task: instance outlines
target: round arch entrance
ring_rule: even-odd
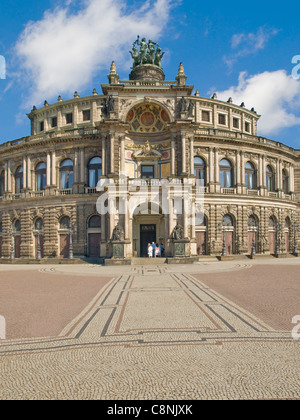
[[[165,248],[167,241],[166,233],[167,231],[166,227],[167,219],[163,213],[162,209],[156,203],[143,203],[134,210],[132,217],[132,226],[133,248],[133,256],[140,257],[147,257],[148,253],[147,249],[149,243],[157,243]]]

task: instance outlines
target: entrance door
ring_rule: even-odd
[[[276,239],[275,236],[275,232],[269,232],[269,248],[270,254],[275,254],[275,243]]]
[[[15,258],[20,258],[21,252],[21,236],[17,235],[19,236],[15,236]]]
[[[60,256],[64,258],[69,258],[70,254],[70,235],[68,234],[61,234],[60,237]]]
[[[197,250],[197,254],[198,256],[202,255],[206,255],[206,232],[204,231],[199,231],[197,232],[196,232]]]
[[[99,233],[91,233],[88,235],[89,241],[89,256],[93,258],[99,258],[100,256],[100,250],[101,234]]]
[[[231,231],[225,231],[225,237],[226,251],[227,255],[232,255],[234,253],[233,244],[233,232]]]
[[[288,253],[290,252],[290,237],[289,232],[285,232],[285,252]]]
[[[156,225],[141,225],[140,228],[140,256],[143,257],[148,257],[148,252],[147,248],[149,243],[152,244],[152,242],[156,243]]]
[[[44,236],[42,235],[40,235],[40,246],[41,254],[41,258],[44,258]],[[36,234],[35,239],[35,251],[36,257],[37,259],[38,245],[38,238]]]
[[[253,238],[254,236],[255,242],[255,252],[258,253],[258,236],[257,238],[258,232],[248,231],[248,254],[251,255],[252,253]]]

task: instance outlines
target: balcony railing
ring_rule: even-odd
[[[86,187],[85,190],[85,194],[96,194],[97,192],[97,188],[95,187]]]
[[[247,191],[247,195],[254,196],[258,196],[259,194],[259,190],[250,190],[248,189]]]
[[[236,194],[236,189],[234,188],[221,188],[221,192],[222,194],[231,195]]]
[[[70,189],[60,189],[56,190],[56,195],[71,195],[73,191],[72,192],[72,188],[68,188]]]

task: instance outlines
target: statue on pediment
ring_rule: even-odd
[[[133,60],[133,69],[140,65],[150,64],[161,68],[161,61],[165,53],[161,49],[158,43],[151,40],[147,43],[146,38],[139,39],[141,38],[138,34],[137,40],[133,43],[132,51],[129,51]]]

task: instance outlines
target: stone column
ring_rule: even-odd
[[[7,192],[12,192],[12,182],[11,167],[11,163],[9,160],[7,163]]]
[[[25,155],[23,158],[23,188],[24,190],[27,189],[27,163]]]
[[[216,192],[220,192],[220,177],[219,160],[219,155],[218,150],[216,147],[214,150],[214,157],[215,163],[214,161],[215,176]]]
[[[79,180],[79,162],[78,153],[78,149],[75,150],[74,159],[74,184],[77,184]]]
[[[47,162],[46,167],[47,165],[46,174],[46,183],[47,187],[50,187],[51,183],[51,155],[49,151],[47,154]]]
[[[240,194],[241,192],[241,158],[239,150],[236,150],[236,179],[237,193]]]
[[[209,184],[211,184],[211,185],[215,182],[214,177],[214,152],[212,147],[210,147],[209,150]]]
[[[194,139],[192,135],[190,138],[190,176],[194,176]]]
[[[262,165],[261,169],[262,177],[262,182],[261,186],[262,190],[263,190],[262,195],[266,195],[266,160],[264,154],[262,157]]]
[[[27,187],[28,189],[32,189],[32,182],[31,165],[31,159],[29,155],[27,158]]]
[[[175,151],[176,145],[174,137],[174,135],[171,142],[171,175],[174,176],[175,176],[176,169],[175,168]]]
[[[102,176],[103,176],[107,175],[106,160],[106,138],[104,135],[102,138],[102,152],[101,156],[102,160]]]
[[[112,132],[110,134],[110,173],[113,174],[114,174],[114,167],[115,155],[114,151],[115,143],[115,134],[116,133]]]
[[[185,134],[182,134],[181,138],[182,152],[182,174],[186,173],[186,139]]]
[[[291,164],[290,168],[289,179],[289,184],[290,192],[293,193],[295,192],[295,179],[294,168]]]
[[[280,162],[281,161],[277,160],[276,165],[276,188],[279,192],[280,191],[282,190],[281,177],[281,167]]]
[[[120,170],[122,175],[125,175],[125,138],[123,135],[120,139]]]
[[[85,184],[85,151],[83,147],[81,150],[80,148],[80,179],[80,183]]]
[[[52,169],[52,179],[51,183],[54,187],[56,184],[56,156],[55,151],[52,151],[51,155]]]
[[[59,130],[62,126],[63,125],[62,120],[62,113],[60,109],[59,109],[57,113],[57,126]]]
[[[78,122],[78,106],[79,105],[75,104],[73,110],[73,124],[74,128],[77,128]]]

